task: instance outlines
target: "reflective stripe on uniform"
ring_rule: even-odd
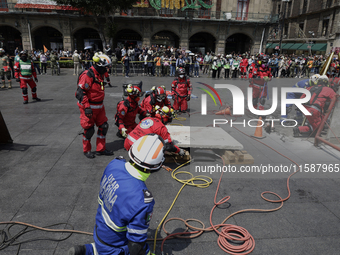
[[[109,227],[113,230],[117,232],[122,232],[127,230],[127,228],[126,226],[122,227],[117,226],[110,218],[104,207],[104,203],[103,202],[98,195],[98,202],[101,206],[102,216],[107,226]]]
[[[141,234],[146,234],[148,230],[148,229],[141,230],[135,229],[126,228],[128,229],[126,230],[130,233],[137,234],[143,235]]]
[[[106,138],[106,136],[98,135],[97,134],[97,138],[104,139]]]
[[[136,143],[136,139],[129,135],[128,134],[127,139],[128,139],[134,143],[135,141]]]
[[[20,76],[20,79],[28,80],[32,80],[34,78],[30,77],[24,77]]]
[[[95,243],[91,243],[93,250],[93,254],[95,255],[99,255],[98,251],[96,250]]]
[[[101,105],[90,105],[90,108],[93,109],[99,109],[103,108],[104,105],[103,104]]]

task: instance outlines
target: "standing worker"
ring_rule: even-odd
[[[72,59],[74,63],[74,74],[72,75],[77,75],[78,77],[79,73],[79,69],[81,64],[81,56],[79,55],[77,50],[75,50],[73,55],[72,58]]]
[[[111,69],[111,75],[115,74],[113,75],[117,76],[117,64],[118,60],[116,55],[117,54],[113,53],[111,59],[111,64],[112,62]]]
[[[110,66],[111,62],[108,56],[104,55],[98,55],[93,57],[94,64],[86,71],[85,71],[80,75],[77,88],[76,95],[80,112],[80,124],[84,130],[83,137],[83,149],[84,155],[88,158],[94,158],[95,154],[91,152],[91,139],[95,132],[94,125],[98,126],[96,145],[96,155],[105,155],[109,156],[114,154],[112,151],[106,149],[106,136],[109,126],[107,122],[108,120],[103,102],[105,96],[104,85],[104,76],[107,71],[107,67]]]
[[[10,89],[12,88],[11,81],[11,75],[10,62],[9,58],[5,55],[4,56],[5,50],[2,48],[0,48],[0,74],[2,82],[2,84],[1,89],[6,88],[5,77],[5,75],[7,79],[9,84],[8,87]]]
[[[51,64],[51,72],[52,76],[56,73],[58,75],[59,75],[57,62],[59,59],[56,52],[54,51],[52,51],[51,54],[50,58]]]
[[[30,87],[32,92],[32,96],[33,100],[37,101],[41,101],[41,99],[37,97],[37,93],[36,82],[38,82],[37,75],[33,64],[31,60],[28,60],[28,54],[26,50],[25,51],[21,51],[19,55],[21,59],[17,62],[16,62],[14,67],[16,80],[18,82],[20,82],[20,87],[22,90],[24,101],[23,103],[26,104],[28,103],[28,94],[27,83]],[[34,81],[33,79],[34,76]]]
[[[164,161],[164,150],[165,146],[163,139],[154,134],[144,136],[140,138],[133,144],[128,153],[130,159],[128,163],[121,157],[115,159],[109,163],[104,172],[100,184],[100,189],[98,197],[99,204],[96,216],[96,222],[93,233],[94,243],[72,247],[69,251],[67,255],[91,255],[95,254],[108,255],[151,255],[149,246],[146,242],[148,229],[152,215],[155,202],[151,192],[146,187],[145,182],[151,173],[160,169]]]
[[[177,111],[186,112],[188,108],[187,100],[188,101],[190,101],[192,90],[192,86],[189,78],[186,77],[184,68],[179,68],[178,73],[178,77],[172,82],[171,89],[173,96],[172,96],[174,101],[173,108],[173,109]]]

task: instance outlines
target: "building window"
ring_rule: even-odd
[[[322,36],[327,36],[329,21],[329,19],[324,19],[323,21],[322,32]]]
[[[303,3],[302,14],[306,13],[307,9],[308,0],[304,0]]]
[[[236,19],[239,20],[247,20],[248,15],[249,1],[250,0],[238,0],[237,10],[237,14]]]
[[[288,18],[291,14],[292,4],[291,0],[289,3],[288,1],[288,5],[287,16]]]
[[[332,5],[333,0],[327,0],[326,4],[326,8],[330,8]]]
[[[0,11],[8,11],[8,9],[7,0],[0,0]]]

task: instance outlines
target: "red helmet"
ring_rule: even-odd
[[[162,102],[166,97],[166,93],[164,88],[162,87],[157,87],[154,91],[156,100],[159,102]]]
[[[163,106],[161,109],[159,106],[156,106],[155,111],[155,117],[161,120],[163,124],[166,124],[171,122],[172,120],[172,113],[171,108],[170,110],[167,106]]]
[[[185,75],[185,69],[181,67],[182,68],[179,68],[178,72],[178,76],[183,75]]]

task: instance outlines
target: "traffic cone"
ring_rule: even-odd
[[[253,136],[252,137],[259,139],[265,138],[267,136],[263,136],[262,133],[262,123],[263,125],[262,117],[259,117],[259,118],[255,132]]]
[[[230,111],[230,107],[228,107],[220,111],[215,113],[215,115],[231,115]]]

